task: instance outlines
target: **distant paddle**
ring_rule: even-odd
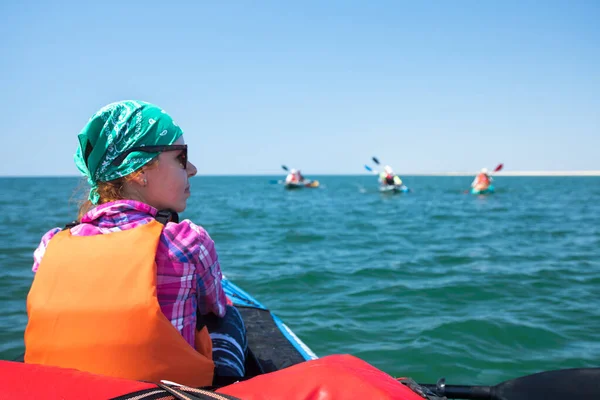
[[[370,166],[366,165],[365,164],[365,169],[366,169],[374,174],[378,174],[378,171],[371,168]],[[372,160],[376,165],[381,165],[381,164],[378,158],[374,156],[373,155]]]
[[[282,165],[281,168],[286,171],[289,171],[288,167],[286,165]]]
[[[371,166],[365,165],[364,164],[364,168],[368,171],[374,173],[372,174],[377,174],[378,172],[370,167]]]
[[[505,400],[559,400],[570,399],[585,400],[600,399],[600,368],[576,368],[541,372],[506,381],[493,386],[475,386],[445,385],[445,380],[441,379],[437,384],[419,384],[439,396],[445,396],[449,399]]]

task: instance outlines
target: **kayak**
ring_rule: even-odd
[[[285,183],[284,187],[287,189],[292,189],[311,188],[316,188],[320,186],[319,181],[315,180],[311,180],[313,181],[295,182]]]
[[[0,360],[0,383],[3,387],[2,398],[11,399],[33,398],[37,399],[140,400],[162,399],[205,400],[239,400],[243,399],[264,400],[366,399],[389,400],[443,400],[450,399],[561,400],[565,399],[592,400],[600,398],[598,383],[600,368],[577,368],[540,372],[505,381],[493,386],[447,385],[443,377],[435,384],[420,384],[409,378],[394,378],[362,360],[350,355],[330,355],[319,359],[307,361],[273,373],[258,376],[219,388],[192,388],[165,381],[161,383],[141,382],[98,375],[70,369]]]
[[[403,185],[397,186],[399,185],[380,185],[378,190],[382,193],[389,193],[393,194],[398,193],[408,193],[410,190],[407,186]]]
[[[473,194],[481,195],[484,194],[489,194],[494,193],[495,189],[493,185],[491,185],[486,188],[487,189],[479,190],[480,189],[471,188],[470,193]]]
[[[50,399],[73,400],[77,399],[100,400],[150,400],[154,399],[213,400],[301,400],[332,399],[423,400],[421,393],[431,393],[427,388],[410,381],[400,381],[362,360],[350,355],[330,355],[319,359],[312,360],[271,373],[257,376],[218,388],[213,387],[197,388],[180,385],[174,382],[164,381],[155,383],[124,379],[89,373],[73,369],[5,361],[0,361],[0,382],[3,386],[2,399]],[[425,398],[442,400],[441,397],[429,396]]]
[[[247,328],[248,344],[259,365],[258,366],[263,373],[274,371],[309,360],[318,358],[314,352],[294,334],[294,333],[285,323],[249,294],[224,277],[222,283],[226,296],[231,300],[241,314]]]
[[[69,368],[64,368],[13,361],[0,361],[0,383],[3,387],[3,398],[90,399],[136,400],[143,399],[254,399],[285,400],[289,399],[306,400],[314,399],[315,393],[319,393],[319,398],[339,399],[354,398],[370,398],[375,392],[380,400],[420,400],[424,399],[416,392],[424,390],[398,381],[386,373],[358,358],[350,355],[330,355],[320,358],[292,332],[290,328],[256,299],[223,276],[223,288],[228,298],[240,312],[246,325],[249,350],[246,361],[246,376],[237,382],[230,377],[213,388],[193,388],[166,381],[159,383],[145,382],[100,375]]]

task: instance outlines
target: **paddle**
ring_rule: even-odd
[[[585,400],[600,399],[600,368],[575,368],[542,372],[517,378],[500,383],[494,386],[473,386],[445,385],[445,381],[442,377],[437,385],[431,384],[419,384],[439,396],[445,396],[450,399],[506,400],[561,400],[570,399]]]
[[[364,168],[368,171],[373,173],[374,174],[378,174],[378,171],[373,169],[369,166],[368,165],[364,165]]]
[[[269,183],[272,184],[281,184],[285,182],[282,180],[270,180]],[[286,171],[289,171],[288,167],[286,165],[282,165],[281,168]]]
[[[369,171],[373,172],[374,174],[378,174],[378,171],[373,169],[367,165],[365,165],[365,168]],[[373,156],[372,159],[373,162],[377,165],[381,165],[381,164],[377,157]]]

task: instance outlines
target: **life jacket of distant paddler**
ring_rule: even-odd
[[[211,385],[213,380],[212,344],[206,326],[196,331],[195,348],[188,343],[162,312],[158,302],[156,285],[157,275],[155,259],[158,243],[167,218],[160,222],[156,220],[132,229],[91,236],[72,236],[69,229],[62,230],[50,240],[27,297],[28,324],[25,333],[25,363],[38,364],[74,369],[113,377],[154,382],[168,380],[195,387]],[[162,210],[156,218],[160,221],[165,216]]]
[[[477,177],[477,184],[480,185],[489,185],[490,183],[490,179],[488,175],[484,173],[480,173]]]

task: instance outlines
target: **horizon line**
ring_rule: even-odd
[[[600,170],[568,170],[564,171],[502,171],[492,174],[496,176],[524,177],[531,176],[600,176]],[[399,174],[399,176],[474,176],[478,174],[471,172],[452,171],[450,172],[410,172]],[[259,173],[255,174],[241,173],[234,173],[230,174],[206,174],[196,175],[199,177],[234,177],[238,176],[257,177],[271,177],[285,175],[277,173],[267,174]],[[86,179],[79,175],[56,175],[50,174],[48,175],[0,175],[0,178],[77,178]],[[373,176],[376,174],[362,173],[313,173],[306,175],[315,176]]]

